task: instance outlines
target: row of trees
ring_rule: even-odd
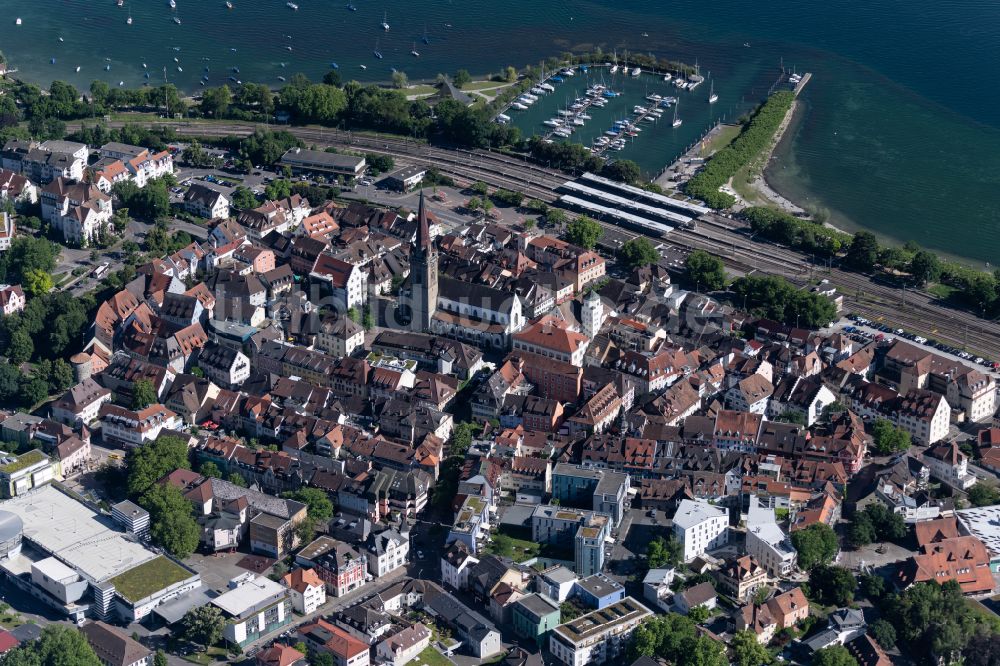
[[[902,246],[882,245],[872,232],[860,231],[852,235],[767,207],[751,207],[741,211],[754,233],[781,244],[824,258],[842,257],[844,267],[863,273],[870,273],[880,270],[894,277],[907,276],[911,285],[918,287],[939,281],[954,288],[959,299],[980,313],[993,313],[1000,309],[1000,270],[989,273],[948,261],[943,261],[934,253],[909,240]]]
[[[687,183],[686,190],[688,194],[703,201],[713,208],[727,208],[735,203],[735,198],[731,195],[721,192],[719,188],[760,153],[772,139],[794,100],[794,94],[790,91],[780,91],[771,95],[744,127],[741,133],[734,141],[711,157],[704,168]]]
[[[837,318],[836,307],[831,300],[820,294],[802,290],[781,277],[775,276],[749,275],[736,279],[731,286],[738,305],[742,299],[743,306],[765,317],[797,326],[812,327],[823,326]]]

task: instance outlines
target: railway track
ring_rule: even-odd
[[[821,269],[801,253],[774,244],[753,240],[745,233],[746,225],[716,214],[701,216],[695,229],[676,229],[666,238],[652,238],[690,249],[702,249],[719,255],[730,269],[743,273],[756,271],[783,276],[801,286],[811,278],[825,277],[844,294],[846,308],[875,320],[881,320],[928,335],[956,346],[967,346],[993,358],[1000,358],[1000,326],[964,311],[951,309],[922,292],[902,292],[889,286],[877,284],[866,276],[836,268]],[[468,183],[480,180],[492,186],[515,190],[550,204],[558,199],[557,188],[571,177],[560,172],[510,155],[490,151],[440,148],[404,138],[300,127],[284,128],[306,143],[386,154],[418,165],[436,169]],[[198,137],[252,134],[259,126],[237,123],[216,125],[172,123],[179,136]],[[632,238],[646,235],[603,222],[607,227]]]

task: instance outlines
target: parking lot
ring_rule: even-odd
[[[982,372],[989,373],[1000,379],[1000,361],[980,357],[938,341],[913,334],[901,328],[894,328],[888,325],[854,316],[836,323],[831,331],[841,330],[858,342],[889,342],[897,338],[905,339],[911,344],[921,347],[945,357],[965,364]]]

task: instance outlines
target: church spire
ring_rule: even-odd
[[[431,248],[431,239],[428,216],[425,205],[425,198],[424,191],[421,190],[420,195],[418,213],[418,225],[416,243],[416,247],[428,252]]]

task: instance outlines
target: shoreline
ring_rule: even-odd
[[[792,104],[778,128],[766,153],[760,173],[751,180],[748,184],[758,196],[765,200],[766,205],[773,205],[782,211],[804,219],[813,219],[812,213],[789,198],[783,195],[768,181],[767,174],[768,169],[780,145],[786,140],[791,141],[791,137],[786,137],[787,131],[794,121],[801,115],[803,103],[797,98]],[[836,226],[828,221],[823,221],[822,226],[847,234],[851,232]],[[741,199],[742,204],[748,204]]]

